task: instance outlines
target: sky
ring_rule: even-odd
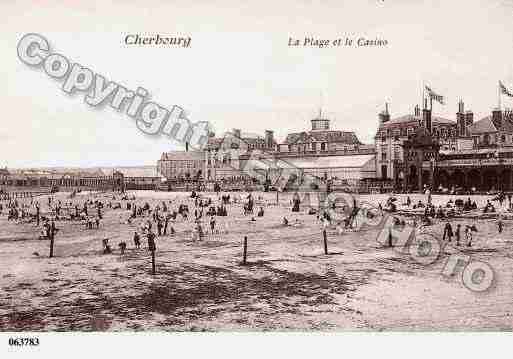
[[[288,133],[307,130],[320,105],[331,120],[331,129],[354,131],[363,143],[372,143],[378,123],[378,114],[388,101],[392,117],[412,113],[415,105],[421,102],[423,82],[446,97],[446,106],[434,104],[434,114],[454,120],[458,99],[464,99],[466,110],[473,110],[475,120],[487,116],[498,103],[497,88],[498,79],[513,90],[513,32],[511,28],[513,1],[482,0],[448,1],[385,0],[272,2],[268,1],[110,1],[4,1],[0,2],[0,56],[0,97],[3,116],[0,128],[0,166],[18,167],[69,166],[119,166],[155,164],[163,151],[183,149],[182,144],[161,136],[148,136],[138,130],[133,119],[108,107],[93,108],[84,103],[84,92],[69,96],[61,90],[62,82],[49,77],[42,69],[34,69],[21,62],[16,53],[18,41],[27,33],[38,33],[48,39],[52,50],[130,89],[142,87],[148,90],[152,100],[170,109],[174,104],[185,108],[191,121],[209,121],[218,135],[235,127],[247,132],[263,134],[266,129],[273,129],[278,140],[282,141]],[[388,40],[387,47],[363,48],[288,47],[289,37],[299,38],[331,39],[350,37]],[[127,34],[153,35],[158,33],[163,36],[191,36],[191,48],[153,46],[137,47],[123,44]],[[502,97],[503,106],[513,107],[513,99]]]

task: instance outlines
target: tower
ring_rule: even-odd
[[[323,110],[319,109],[319,116],[311,120],[312,131],[325,130],[329,130],[330,128],[330,120],[327,118],[322,116],[322,111]]]
[[[460,99],[458,103],[458,112],[456,113],[457,125],[457,132],[459,137],[463,137],[466,136],[466,119],[464,111],[464,104],[462,100]]]
[[[432,130],[432,126],[431,109],[428,109],[427,103],[427,99],[424,99],[424,107],[422,111],[422,115],[423,125],[429,134],[431,134]]]

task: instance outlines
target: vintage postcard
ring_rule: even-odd
[[[0,332],[7,334],[0,345],[12,352],[44,346],[46,332],[58,335],[92,332],[105,335],[129,333],[127,342],[149,332],[165,336],[172,332],[247,333],[448,332],[511,332],[513,327],[513,66],[512,1],[409,1],[389,0],[272,2],[268,1],[4,1],[0,3],[1,56],[0,95],[3,117],[0,128]]]

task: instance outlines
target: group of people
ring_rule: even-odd
[[[452,242],[452,238],[455,237],[456,246],[460,246],[462,237],[462,226],[459,222],[454,230],[449,220],[447,221],[444,227],[442,239],[443,241]],[[475,224],[468,225],[467,223],[464,228],[465,241],[467,246],[472,247],[473,233],[478,231]]]

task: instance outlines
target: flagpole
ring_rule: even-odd
[[[500,86],[500,82],[499,80],[498,87],[498,107],[500,111],[501,109],[501,95]]]
[[[421,102],[420,104],[422,108],[424,108],[424,104],[425,94],[425,83],[423,79],[422,81],[422,97]]]

